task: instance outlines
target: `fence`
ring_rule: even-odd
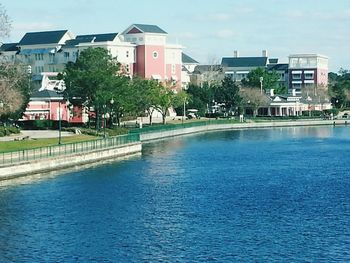
[[[41,159],[80,153],[85,153],[90,152],[96,150],[100,150],[126,145],[132,143],[139,142],[140,140],[139,134],[129,134],[125,135],[90,141],[79,142],[59,145],[36,148],[25,150],[9,152],[0,153],[0,166],[6,166],[4,165],[14,164],[26,161]]]
[[[144,127],[141,129],[139,128],[135,129],[131,129],[128,134],[132,134],[149,133],[154,132],[167,131],[179,129],[196,127],[201,126],[215,125],[222,124],[230,124],[239,123],[238,120],[230,119],[225,119],[219,120],[221,119],[215,120],[209,120],[211,119],[204,121],[197,121],[184,123],[174,124],[158,125],[160,124],[149,126]]]

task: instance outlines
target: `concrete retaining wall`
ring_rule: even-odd
[[[140,155],[142,148],[142,146],[140,142],[114,148],[110,148],[101,150],[92,151],[88,153],[82,153],[71,155],[62,156],[53,158],[48,158],[22,163],[17,164],[14,166],[0,167],[0,180],[15,178],[16,177],[29,175],[46,171],[50,171],[57,170],[65,168],[72,167],[95,162],[103,160],[127,156],[139,153]]]
[[[168,130],[157,132],[148,133],[140,134],[140,141],[144,142],[182,135],[212,131],[226,130],[245,129],[269,128],[278,127],[308,126],[333,125],[345,125],[349,122],[342,120],[306,120],[304,121],[290,121],[262,122],[246,123],[224,124],[210,125],[194,127],[180,129]]]

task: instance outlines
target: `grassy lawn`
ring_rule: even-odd
[[[3,152],[15,151],[34,148],[42,147],[47,146],[51,146],[58,145],[58,138],[51,138],[47,139],[35,139],[19,141],[10,141],[0,142],[0,153]],[[62,140],[61,140],[63,144],[67,143],[71,143],[84,141],[93,140],[97,139],[99,137],[87,135],[73,135],[75,136],[62,137]]]

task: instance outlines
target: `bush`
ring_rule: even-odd
[[[16,134],[20,133],[20,129],[16,127],[8,126],[10,127],[0,127],[0,137],[8,136],[12,134]]]

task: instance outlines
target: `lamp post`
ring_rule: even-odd
[[[58,143],[60,146],[61,142],[61,100],[59,100],[59,107],[58,111],[59,123],[58,122],[59,126],[59,134]]]
[[[104,138],[106,138],[106,104],[104,104],[103,107],[103,126]]]
[[[260,82],[260,87],[261,93],[262,95],[263,87],[263,77],[261,77],[259,78]]]
[[[113,125],[113,113],[112,115],[113,111],[113,108],[114,100],[113,97],[110,101],[111,107],[111,111],[110,115],[111,121],[112,127]]]
[[[183,112],[182,121],[182,125],[184,123],[184,119],[186,114],[186,99],[184,99],[183,106]]]

